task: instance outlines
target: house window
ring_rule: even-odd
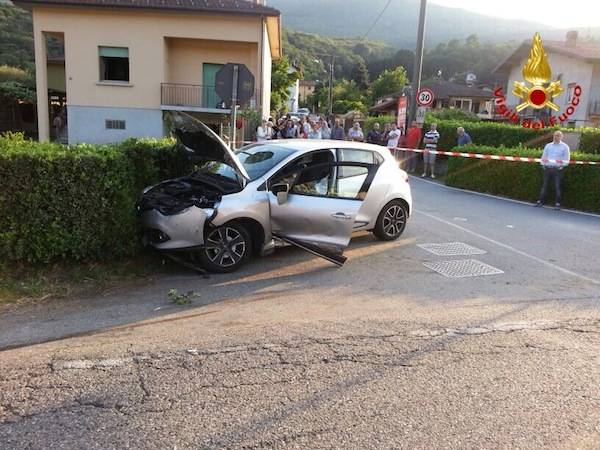
[[[113,120],[107,119],[105,122],[105,127],[106,129],[119,130],[125,130],[126,128],[126,122],[123,120]]]
[[[467,111],[472,111],[472,100],[470,99],[462,99],[458,98],[460,99],[455,99],[451,100],[450,105],[450,107]]]
[[[100,69],[100,81],[106,81],[129,82],[129,53],[128,48],[120,47],[104,47],[99,47]]]
[[[574,96],[574,92],[575,88],[577,85],[576,83],[570,83],[569,85],[568,83],[567,94],[567,103],[569,103],[573,100]]]

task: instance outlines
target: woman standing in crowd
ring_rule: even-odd
[[[264,142],[270,139],[270,134],[271,132],[268,126],[268,124],[267,120],[263,119],[260,124],[257,128],[256,133],[256,138],[257,142]]]
[[[359,123],[360,122],[355,122],[352,128],[348,131],[348,136],[350,140],[360,142],[364,141],[364,135]]]

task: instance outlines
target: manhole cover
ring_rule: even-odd
[[[501,270],[477,260],[471,259],[466,260],[443,261],[439,262],[427,262],[423,263],[424,266],[431,269],[448,278],[457,278],[483,276],[501,274],[505,273]]]
[[[455,256],[478,255],[487,253],[487,252],[467,244],[459,242],[454,242],[450,243],[443,243],[435,244],[437,243],[419,244],[417,246],[429,252],[439,256]]]

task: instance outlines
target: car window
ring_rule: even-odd
[[[278,146],[274,144],[266,144],[262,145],[258,144],[242,148],[235,153],[244,167],[250,178],[253,181],[261,177],[286,158],[296,151],[286,147]]]
[[[324,163],[326,164],[311,165],[301,170],[298,174],[295,181],[290,190],[290,193],[321,196],[329,196],[330,188],[332,186],[333,172],[333,166],[330,164]]]
[[[361,190],[368,175],[369,169],[365,167],[339,166],[338,169],[338,175],[333,186],[334,188],[330,195],[335,197],[353,199],[362,199],[362,194]]]
[[[377,164],[378,160],[372,151],[353,149],[338,149],[338,158],[339,162],[350,162],[372,164]],[[339,178],[360,177],[366,174],[365,173],[362,167],[345,167],[341,166],[339,170],[338,175]]]
[[[334,157],[331,150],[322,150],[303,155],[288,164],[272,178],[270,184],[281,183],[286,183],[292,186],[297,182],[302,170],[315,166],[334,162]]]

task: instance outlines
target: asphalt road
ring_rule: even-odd
[[[461,192],[414,178],[415,212],[401,241],[380,244],[367,234],[357,236],[347,252],[348,262],[340,269],[293,248],[282,249],[273,256],[254,261],[240,273],[202,278],[184,271],[145,286],[96,298],[27,306],[1,312],[0,320],[0,404],[0,448],[552,448],[600,448],[600,218],[547,209]],[[462,261],[446,265],[463,266],[468,258],[487,264],[501,274],[448,279],[423,264]],[[437,256],[417,246],[431,243],[465,243],[486,253],[467,256]],[[202,294],[190,307],[171,306],[166,293],[173,288]]]

